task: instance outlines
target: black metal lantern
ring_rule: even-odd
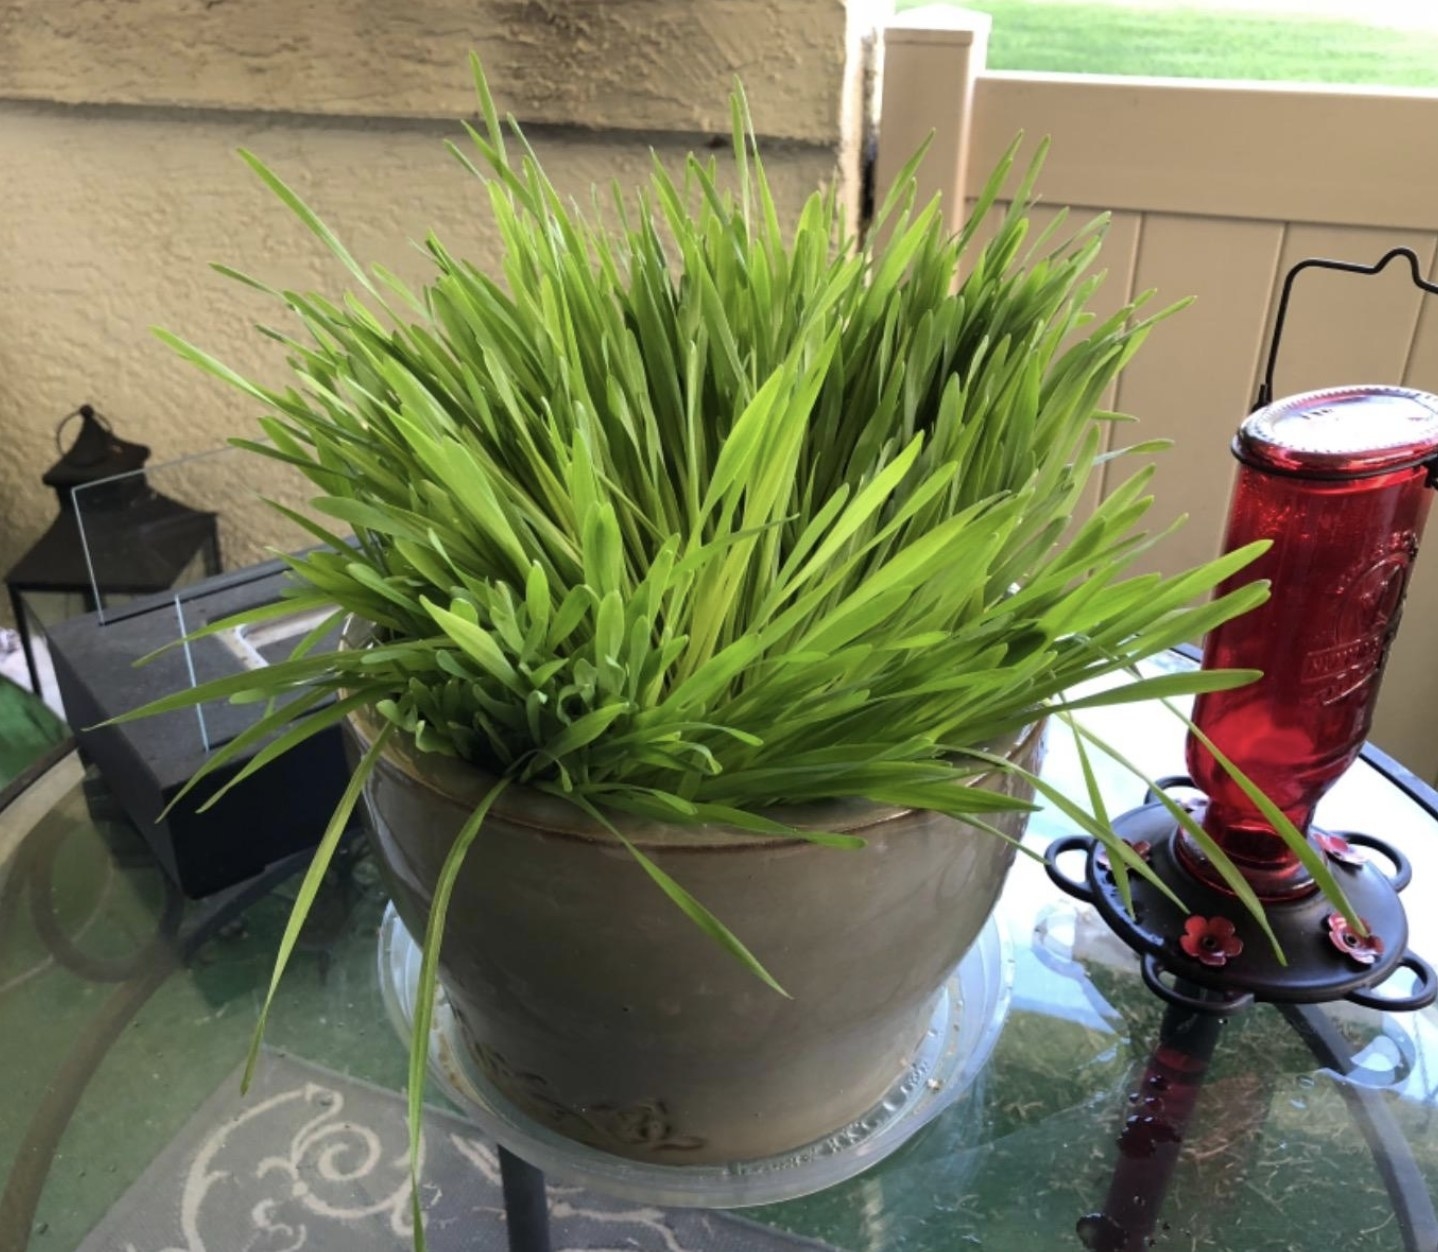
[[[104,609],[110,600],[158,593],[195,576],[208,576],[220,572],[217,514],[191,508],[152,489],[144,472],[151,449],[119,437],[108,420],[87,403],[62,419],[55,432],[60,458],[41,477],[56,492],[61,514],[7,572],[5,581],[32,689],[42,695],[42,680],[37,660],[36,629],[78,613]],[[81,428],[67,449],[61,441],[74,419],[79,418]]]
[[[125,440],[116,435],[110,422],[90,405],[84,404],[61,420],[56,429],[55,442],[61,453],[59,460],[42,475],[42,482],[55,490],[62,509],[74,509],[73,492],[78,487],[123,475],[129,476],[142,469],[151,454],[147,446]],[[77,417],[82,421],[80,431],[67,451],[63,446],[63,435],[70,423]],[[143,476],[137,476],[137,484],[143,484]]]

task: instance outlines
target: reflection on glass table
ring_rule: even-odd
[[[205,903],[183,903],[154,867],[143,842],[108,803],[104,787],[70,753],[48,768],[0,816],[0,1172],[0,1252],[35,1250],[365,1249],[405,1247],[403,1113],[405,1049],[387,1018],[376,970],[376,937],[385,903],[374,870],[358,846],[332,876],[274,1008],[258,1090],[245,1102],[234,1089],[294,885],[291,865]],[[1012,983],[989,1059],[960,1099],[882,1165],[816,1194],[727,1216],[604,1199],[550,1177],[555,1246],[712,1249],[824,1246],[858,1252],[1081,1247],[1081,1221],[1105,1204],[1165,1008],[1141,984],[1134,955],[1112,938],[1090,909],[1061,895],[1035,861],[1020,857],[996,917],[1012,953]],[[1395,1015],[1343,1004],[1321,1012],[1359,1068],[1348,1082],[1323,1067],[1279,1010],[1263,1004],[1223,1024],[1154,1229],[1154,1247],[1180,1249],[1395,1249],[1433,1246],[1431,1187],[1438,1174],[1438,1011]],[[426,1135],[426,1197],[432,1248],[503,1248],[504,1231],[494,1149],[436,1096]],[[1416,883],[1407,896],[1416,951],[1438,954],[1438,915],[1421,905],[1438,876],[1438,824],[1424,805],[1370,763],[1359,763],[1324,802],[1321,823],[1382,833],[1412,858]],[[1160,710],[1103,709],[1085,716],[1155,776],[1181,769],[1183,727]],[[1083,784],[1065,733],[1052,731],[1045,775],[1077,796]],[[1113,812],[1139,804],[1144,788],[1115,767],[1101,779]],[[1061,815],[1045,810],[1030,823],[1032,849],[1072,830]]]

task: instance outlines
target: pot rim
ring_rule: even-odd
[[[421,751],[410,733],[396,728],[380,755],[379,766],[394,769],[465,810],[472,812],[499,779],[498,775],[475,764],[437,752]],[[752,832],[722,823],[666,822],[614,811],[614,824],[623,826],[626,838],[638,846],[709,851],[734,847],[821,847],[803,838]],[[619,844],[611,831],[560,795],[513,781],[495,801],[491,813],[510,823],[542,834],[565,836],[589,842]],[[873,803],[859,798],[837,797],[831,800],[760,808],[755,813],[801,830],[858,835],[911,815],[915,809]],[[383,722],[369,705],[348,713],[344,722],[363,752],[373,744]],[[1006,755],[1017,761],[1034,749],[1045,728],[1044,718],[1022,729],[1007,746]],[[354,647],[352,630],[357,620],[351,615],[343,629],[340,647]],[[999,772],[992,767],[974,775],[968,786],[981,785]]]

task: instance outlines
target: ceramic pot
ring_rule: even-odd
[[[941,986],[990,915],[1015,854],[1011,844],[939,814],[848,802],[785,810],[782,817],[802,827],[861,834],[868,846],[846,850],[713,828],[627,821],[625,834],[729,926],[792,995],[786,1000],[744,969],[677,909],[606,830],[554,796],[511,786],[487,817],[458,878],[446,926],[439,976],[487,1076],[528,1114],[564,1135],[617,1154],[657,1164],[716,1163],[765,1158],[819,1139],[868,1111],[906,1070]],[[392,737],[364,791],[371,838],[399,913],[412,935],[422,935],[440,867],[458,832],[493,780],[473,767],[417,749],[398,734]],[[369,714],[356,714],[348,722],[352,750],[364,751],[379,729]],[[1012,759],[1035,769],[1042,749],[1037,727],[1012,749]],[[1022,794],[1014,777],[992,773],[975,785]],[[1014,837],[1022,833],[1024,814],[996,814],[991,819]]]

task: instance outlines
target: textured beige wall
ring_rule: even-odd
[[[148,330],[156,324],[177,330],[244,370],[275,379],[284,371],[278,348],[251,328],[277,314],[266,299],[212,273],[207,263],[219,260],[278,284],[335,292],[345,287],[338,267],[233,155],[238,146],[254,149],[313,205],[359,255],[418,280],[426,263],[407,243],[434,229],[452,249],[484,263],[497,253],[483,192],[444,149],[458,124],[395,114],[456,113],[472,106],[464,58],[475,28],[517,69],[494,74],[511,106],[541,120],[530,132],[560,190],[580,196],[593,181],[635,184],[644,178],[651,148],[672,164],[723,120],[728,79],[743,72],[783,211],[792,213],[811,190],[840,175],[842,97],[855,78],[845,64],[846,14],[842,0],[784,0],[765,4],[579,0],[551,4],[376,0],[365,5],[169,0],[51,4],[46,0],[0,0],[0,438],[0,569],[6,568],[49,522],[55,503],[38,478],[55,457],[52,428],[59,417],[87,399],[112,417],[123,434],[153,446],[156,461],[215,447],[231,434],[251,431],[254,408],[174,357]],[[364,8],[366,16],[326,25],[324,13]],[[393,65],[372,44],[382,36],[399,49]],[[613,64],[633,72],[634,93],[626,92]],[[206,108],[176,105],[186,93]]]
[[[525,120],[616,128],[705,131],[728,126],[726,94],[733,75],[740,73],[766,133],[828,145],[837,137],[846,53],[845,0],[0,0],[0,93],[15,98],[245,109],[267,108],[326,114],[447,118],[472,107],[465,79],[454,71],[469,48],[478,51],[490,71],[499,105]]]

